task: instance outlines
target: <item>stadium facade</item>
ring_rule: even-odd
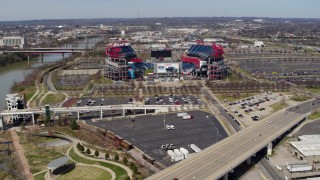
[[[106,51],[106,62],[102,72],[106,78],[116,81],[124,81],[130,79],[135,79],[145,77],[149,79],[160,78],[180,79],[182,76],[184,79],[207,78],[210,80],[215,80],[222,79],[227,73],[227,67],[224,62],[224,54],[223,47],[214,43],[212,44],[204,44],[203,41],[197,41],[197,44],[191,46],[184,57],[182,57],[180,62],[175,61],[171,62],[164,62],[163,59],[170,55],[171,57],[171,51],[165,50],[162,52],[158,51],[156,52],[152,52],[159,62],[150,63],[146,63],[140,58],[138,58],[135,52],[129,43],[122,42],[118,43],[113,43],[107,46]],[[153,73],[149,73],[145,74],[145,70],[153,68]]]

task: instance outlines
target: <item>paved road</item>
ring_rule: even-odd
[[[257,152],[268,145],[268,143],[275,139],[302,120],[311,109],[312,102],[308,102],[292,108],[288,111],[280,111],[262,121],[260,121],[253,125],[234,134],[227,138],[195,155],[168,168],[148,178],[149,179],[167,179],[169,180],[174,178],[183,179],[199,179],[203,180],[206,179],[210,180],[215,179],[219,179]],[[320,107],[320,104],[315,104],[314,107]]]
[[[278,180],[284,180],[285,178],[280,175],[282,174],[277,173],[279,172],[275,170],[265,158],[264,158],[260,160],[258,164],[258,165],[262,166],[267,173],[271,178],[271,179]]]
[[[235,119],[231,117],[229,113],[225,111],[223,107],[211,96],[207,89],[206,89],[202,90],[202,91],[210,101],[219,111],[227,120],[231,126],[232,126],[235,131],[239,131],[241,130],[240,126],[236,123]]]

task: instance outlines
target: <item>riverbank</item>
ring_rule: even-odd
[[[36,85],[34,81],[36,80],[34,77],[39,77],[33,75],[33,81],[31,85],[26,85],[25,79],[27,79],[28,74],[32,73],[36,69],[40,67],[44,71],[47,67],[54,66],[56,61],[61,61],[63,57],[59,54],[45,54],[41,60],[39,57],[31,58],[29,64],[28,61],[23,61],[10,64],[2,67],[0,65],[0,110],[6,109],[6,103],[5,99],[7,94],[14,93],[20,93],[21,95],[25,94],[26,99],[29,100],[37,91]],[[82,48],[90,48],[94,47],[96,43],[103,39],[94,37],[89,39],[89,43],[87,40],[81,40],[76,43],[78,43],[77,47]],[[45,89],[46,89],[45,84],[41,82],[39,85],[40,89],[39,93],[40,92]],[[72,47],[76,44],[67,44],[66,47]],[[64,60],[64,61],[72,54],[66,54]],[[88,42],[88,44],[84,44],[83,42]],[[38,98],[34,98],[35,102]],[[65,48],[65,45],[60,46]],[[22,85],[22,87],[18,87]]]

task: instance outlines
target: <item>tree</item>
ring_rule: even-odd
[[[110,157],[108,152],[106,152],[105,157],[106,160],[110,158],[108,157]]]
[[[138,168],[135,164],[132,168],[133,171],[136,175],[138,171]]]
[[[123,163],[126,165],[128,162],[127,158],[125,156],[123,159]]]
[[[91,154],[91,150],[88,148],[87,147],[86,154],[90,155]]]
[[[73,119],[70,126],[72,130],[76,130],[80,128],[79,127],[75,119]]]
[[[119,157],[117,153],[114,158],[115,161],[118,161],[119,159]]]
[[[78,142],[76,146],[78,150],[79,149],[80,149],[81,144]]]
[[[94,154],[96,158],[97,156],[98,158],[99,154],[98,149],[97,151],[96,149]]]
[[[133,170],[136,165],[132,162],[131,161],[129,165],[132,170]]]
[[[130,177],[128,176],[126,176],[125,180],[130,180]]]
[[[81,143],[79,149],[82,153],[84,150],[84,146],[81,145]]]

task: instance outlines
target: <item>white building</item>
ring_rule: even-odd
[[[290,145],[289,149],[291,153],[299,159],[302,160],[306,160],[309,162],[316,161],[320,161],[320,135],[305,135],[303,136],[299,136],[300,141],[294,141],[289,143]]]
[[[26,41],[24,37],[18,36],[13,36],[9,37],[4,37],[1,39],[0,40],[0,46],[6,46],[13,47],[24,48],[26,44]]]
[[[255,41],[254,43],[254,47],[264,47],[264,43],[261,41]]]
[[[25,101],[23,97],[18,96],[18,94],[7,94],[6,100],[7,106],[7,110],[10,111],[16,111],[20,109],[24,109],[26,108],[25,103]],[[6,120],[5,118],[5,123],[8,124],[12,124],[18,122],[19,122],[20,119],[24,120],[30,117],[28,116],[30,115],[20,115],[22,116],[16,115],[9,115],[11,116],[7,116]]]

